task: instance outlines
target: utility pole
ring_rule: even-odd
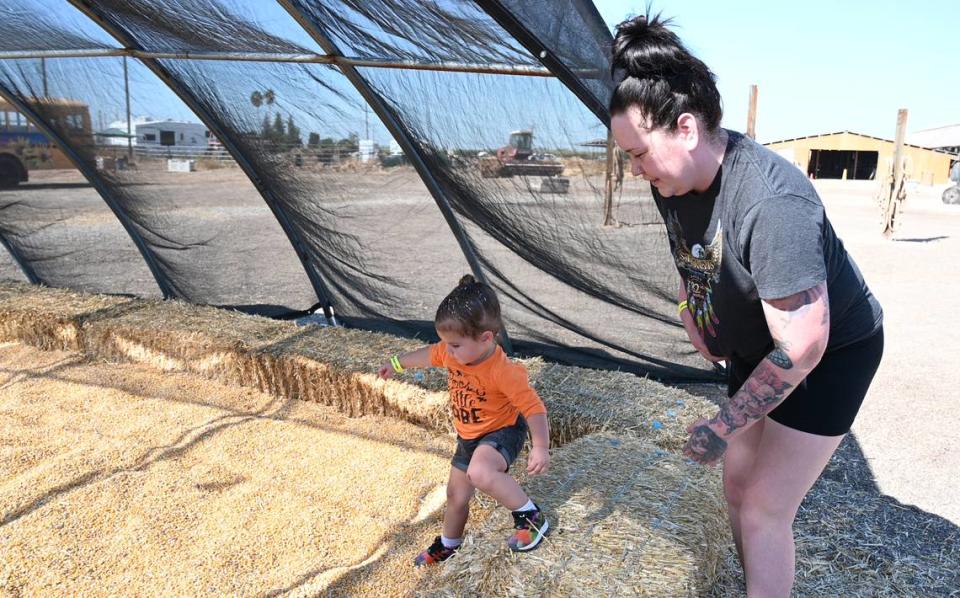
[[[746,136],[752,139],[756,139],[756,117],[758,93],[758,86],[755,84],[750,86],[749,101],[746,132]]]

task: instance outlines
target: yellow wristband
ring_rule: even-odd
[[[682,317],[683,312],[688,309],[688,302],[689,301],[685,300],[680,303],[678,307],[679,309],[679,313]]]
[[[401,364],[398,356],[394,355],[390,360],[391,364],[393,368],[396,373],[403,373],[404,369]]]

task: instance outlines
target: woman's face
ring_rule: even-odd
[[[648,129],[646,120],[636,106],[612,117],[611,129],[618,146],[629,155],[631,172],[635,176],[641,176],[652,184],[663,197],[687,194],[694,189],[696,175],[691,152],[696,147],[697,127],[693,115],[685,114],[678,119],[678,129],[672,132],[662,129]]]

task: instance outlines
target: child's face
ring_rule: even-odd
[[[471,364],[485,357],[490,351],[494,343],[494,334],[490,331],[485,331],[476,338],[465,336],[453,331],[442,329],[438,327],[437,332],[440,337],[446,344],[447,353],[457,361],[463,364]]]

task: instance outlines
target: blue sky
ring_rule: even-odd
[[[674,18],[677,34],[716,74],[725,109],[723,126],[742,131],[745,127],[750,84],[759,85],[757,136],[762,142],[832,131],[847,130],[893,139],[898,108],[908,108],[908,132],[960,122],[960,11],[957,0],[918,0],[911,2],[884,0],[809,0],[802,2],[743,0],[684,0],[654,3],[653,9]],[[646,3],[621,0],[594,0],[600,13],[611,27],[629,15],[644,13]]]

